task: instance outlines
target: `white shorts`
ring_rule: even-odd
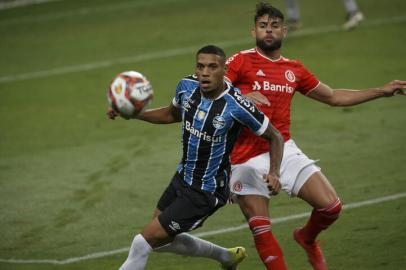
[[[263,153],[241,164],[232,165],[231,167],[232,175],[231,173],[230,186],[231,192],[238,195],[259,195],[270,198],[268,189],[262,176],[269,173],[270,162],[269,153]],[[303,185],[313,173],[322,170],[314,163],[317,162],[307,157],[296,145],[294,141],[291,139],[285,142],[283,158],[281,163],[280,180],[282,188],[291,197],[296,196]]]

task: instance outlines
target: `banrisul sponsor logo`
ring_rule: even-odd
[[[205,132],[201,132],[200,130],[194,128],[189,121],[186,120],[185,123],[185,129],[198,138],[208,142],[221,142],[223,141],[223,137],[222,135],[214,136],[210,135]]]
[[[254,81],[254,82],[252,85],[252,90],[256,90],[258,91],[260,90],[277,92],[286,93],[292,94],[294,92],[294,88],[290,86],[287,84],[283,85],[270,83],[269,81],[261,81],[263,82]]]

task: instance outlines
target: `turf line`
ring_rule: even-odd
[[[45,3],[58,1],[60,0],[16,0],[12,1],[0,2],[0,10],[10,9],[20,7],[37,4],[43,4]]]
[[[7,83],[39,78],[44,78],[52,76],[93,70],[97,69],[110,67],[116,65],[141,62],[146,61],[153,60],[194,53],[201,45],[196,45],[194,46],[186,47],[148,53],[140,55],[120,57],[113,59],[95,62],[44,70],[41,70],[25,73],[0,76],[0,83]],[[315,28],[308,28],[294,32],[287,37],[289,38],[294,38],[343,31],[341,27],[337,25],[332,25],[328,26]],[[406,21],[406,16],[401,16],[392,18],[369,20],[364,22],[360,28],[365,27],[374,27],[389,24],[400,23]],[[213,42],[223,48],[228,48],[234,46],[249,44],[253,42],[251,38],[244,38],[222,42]]]
[[[92,253],[84,256],[79,257],[75,257],[62,260],[50,259],[29,260],[17,259],[4,259],[0,258],[0,262],[6,263],[21,264],[43,264],[62,265],[74,263],[92,259],[95,259],[128,252],[129,247],[125,247],[119,249],[108,251]],[[343,209],[347,210],[380,203],[401,199],[406,197],[406,192],[387,196],[356,202],[345,204],[343,207]],[[227,233],[233,232],[241,230],[248,228],[247,224],[245,223],[238,226],[221,229],[217,230],[209,231],[193,234],[198,237],[204,237]],[[272,224],[282,223],[293,220],[304,218],[309,216],[311,212],[305,212],[299,214],[291,215],[272,219]]]

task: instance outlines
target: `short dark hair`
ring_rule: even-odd
[[[214,54],[219,56],[224,60],[226,59],[226,55],[223,49],[214,45],[207,45],[198,50],[198,51],[196,54],[197,57],[200,54]]]
[[[259,17],[261,17],[265,15],[269,15],[269,18],[280,18],[283,22],[284,20],[284,16],[282,12],[278,9],[268,3],[264,2],[259,2],[256,6],[256,13],[254,19],[254,23],[256,23]]]

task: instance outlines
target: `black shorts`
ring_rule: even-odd
[[[193,230],[201,226],[207,217],[211,215],[226,203],[225,202],[216,198],[215,194],[201,190],[196,190],[192,188],[186,183],[183,180],[180,175],[176,173],[168,186],[161,196],[157,206],[161,213],[158,217],[160,223],[170,236],[174,236],[180,233]]]

